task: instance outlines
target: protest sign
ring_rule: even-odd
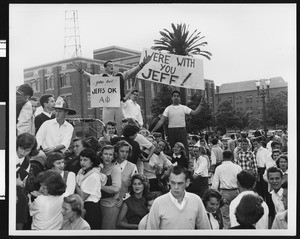
[[[105,77],[97,75],[95,75],[90,77],[90,84],[91,106],[92,108],[103,107],[120,107],[120,88],[119,77],[111,76],[113,77]]]
[[[143,68],[137,75],[138,78],[164,84],[180,87],[196,89],[204,89],[204,82],[203,63],[202,59],[196,58],[189,56],[184,56],[164,53],[150,49],[143,49],[141,57],[142,60],[145,56],[151,55],[152,57],[150,62],[146,64]]]

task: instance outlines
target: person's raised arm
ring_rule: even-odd
[[[74,67],[80,74],[85,75],[89,77],[93,76],[94,75],[87,72],[83,69],[81,64],[76,62],[77,61],[72,60],[72,63]]]
[[[153,134],[153,132],[154,132],[158,129],[164,124],[167,119],[167,117],[163,115],[159,121],[157,123],[153,129],[152,128],[151,134]]]
[[[204,105],[204,97],[201,97],[201,99],[197,108],[195,109],[197,110],[193,110],[189,113],[192,115],[198,115],[201,111]]]
[[[125,81],[127,79],[133,77],[151,60],[151,56],[150,55],[146,57],[144,57],[143,61],[136,66],[129,70],[123,73],[122,72]]]

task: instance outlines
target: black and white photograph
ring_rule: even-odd
[[[197,4],[171,3],[133,4],[65,4],[10,3],[8,7],[8,39],[0,40],[1,59],[7,57],[9,115],[6,130],[9,141],[6,147],[8,158],[1,154],[1,201],[8,200],[8,236],[242,236],[296,236],[297,195],[296,98],[296,3]]]

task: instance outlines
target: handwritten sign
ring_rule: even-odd
[[[105,107],[120,107],[120,88],[119,77],[105,77],[97,75],[95,75],[90,77],[90,84],[91,106],[92,108]]]
[[[143,49],[140,62],[141,62],[144,57],[150,55],[152,56],[151,61],[145,65],[141,71],[137,75],[138,78],[151,81],[165,84],[175,86],[187,88],[198,89],[204,89],[204,82],[203,63],[202,59],[185,56],[164,53],[150,49]]]

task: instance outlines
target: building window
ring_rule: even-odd
[[[227,100],[228,101],[231,103],[232,103],[232,97],[228,97]]]
[[[242,96],[236,96],[236,104],[241,104],[242,102]]]
[[[45,90],[49,90],[54,89],[54,82],[53,75],[49,76],[48,75],[45,79]]]
[[[243,112],[243,108],[239,107],[237,109],[238,114],[239,113]]]
[[[143,91],[142,85],[142,81],[137,79],[136,78],[139,92]]]
[[[190,96],[192,95],[192,92],[190,88],[188,88],[187,91],[187,95]]]
[[[156,95],[155,92],[155,88],[154,84],[156,84],[151,82],[151,97],[153,100]]]
[[[89,90],[87,93],[87,101],[88,109],[91,109],[91,95]]]
[[[262,114],[263,107],[262,109],[262,107],[257,107],[257,114]]]
[[[59,85],[60,83],[60,88],[65,87],[71,86],[70,85],[70,74],[60,74]]]
[[[34,79],[36,80],[31,81],[31,86],[34,92],[35,94],[35,92],[39,92],[40,90],[40,83],[39,79]]]
[[[252,103],[253,99],[253,96],[251,95],[247,95],[246,98],[246,103]]]
[[[253,108],[251,107],[247,107],[247,113],[252,114],[253,114]]]
[[[60,71],[61,70],[62,71],[66,71],[67,70],[67,66],[68,65],[65,64],[61,65]]]

